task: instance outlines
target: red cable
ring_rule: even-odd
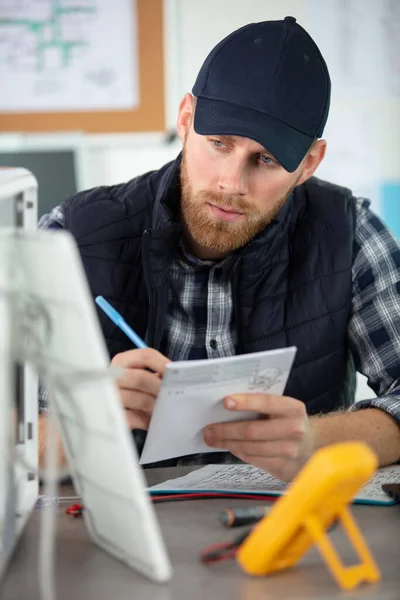
[[[66,514],[71,516],[78,517],[82,515],[82,511],[84,510],[84,506],[81,504],[74,504],[66,509]]]
[[[209,492],[194,492],[192,493],[188,493],[180,494],[174,493],[154,495],[150,495],[153,504],[171,501],[222,498],[270,501],[274,501],[278,499],[278,496],[274,496],[250,494],[245,494]],[[66,509],[66,514],[72,516],[77,517],[81,516],[84,509],[83,504],[74,504]]]

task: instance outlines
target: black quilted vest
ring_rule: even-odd
[[[239,354],[294,345],[299,349],[285,393],[306,403],[309,415],[348,406],[353,401],[355,377],[353,363],[348,349],[347,328],[351,310],[354,225],[354,200],[350,191],[312,177],[305,183],[297,187],[277,218],[266,230],[243,249],[236,252],[233,273],[233,291]],[[145,174],[121,185],[97,188],[77,194],[64,202],[66,226],[76,238],[93,296],[102,295],[121,313],[134,330],[154,348],[159,348],[167,306],[169,269],[182,233],[180,224],[172,219],[177,213],[180,191],[179,158],[159,170]],[[110,355],[132,348],[131,341],[99,310],[99,316]]]

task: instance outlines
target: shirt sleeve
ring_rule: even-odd
[[[64,214],[62,209],[60,206],[56,206],[51,212],[42,216],[39,220],[38,225],[38,229],[64,229]],[[45,386],[39,383],[39,396],[38,400],[39,410],[39,414],[46,413],[48,405],[48,394],[47,390]]]
[[[52,209],[50,213],[44,215],[39,219],[38,226],[39,229],[63,229],[65,222],[65,218],[63,210],[60,205],[58,205]]]
[[[39,383],[39,414],[42,414],[47,412],[48,404],[48,395],[47,388],[43,385]]]
[[[348,329],[348,337],[357,370],[368,378],[368,384],[379,397],[358,402],[352,406],[351,410],[373,407],[379,408],[387,412],[400,423],[400,245],[383,221],[369,209],[369,201],[358,198],[356,209],[356,221],[353,266],[352,272],[353,288],[352,312]]]

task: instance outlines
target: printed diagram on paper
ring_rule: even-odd
[[[257,370],[252,377],[249,383],[249,391],[256,390],[260,389],[265,392],[269,392],[273,390],[274,387],[284,379],[286,380],[288,376],[288,372],[283,372],[279,367],[275,368],[269,368],[261,370]]]
[[[120,109],[134,108],[139,102],[136,17],[136,3],[130,0],[27,0],[0,0],[0,78],[2,82],[2,92],[0,96],[0,112],[18,112]]]

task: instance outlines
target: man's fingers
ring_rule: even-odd
[[[149,369],[162,375],[167,364],[171,362],[171,361],[159,352],[151,348],[146,348],[142,349],[134,349],[116,355],[112,360],[111,365],[126,368]]]
[[[246,440],[259,441],[263,440],[272,441],[288,439],[297,440],[301,440],[305,432],[305,420],[289,418],[277,418],[267,420],[240,421],[225,423],[217,423],[205,428],[205,434],[208,434],[216,440]]]
[[[161,384],[161,379],[157,374],[137,368],[127,368],[117,382],[120,389],[133,390],[141,391],[147,393],[156,397],[159,392]]]
[[[125,415],[128,426],[131,430],[135,429],[148,430],[150,422],[150,417],[148,414],[137,411],[125,410]]]
[[[153,411],[156,398],[154,396],[141,392],[134,392],[124,389],[120,389],[120,395],[122,404],[125,409],[136,411],[140,411],[150,416]]]
[[[255,457],[267,459],[278,458],[288,460],[293,459],[297,459],[300,451],[298,443],[287,441],[266,442],[262,441],[253,442],[247,441],[239,441],[227,440],[222,442],[221,448],[225,449],[237,456],[245,456],[249,459]]]
[[[304,403],[291,397],[268,394],[246,393],[248,394],[238,394],[229,396],[224,399],[224,404],[227,409],[238,411],[252,411],[264,414],[273,417],[277,416],[294,417],[303,417],[306,413],[306,411]]]

